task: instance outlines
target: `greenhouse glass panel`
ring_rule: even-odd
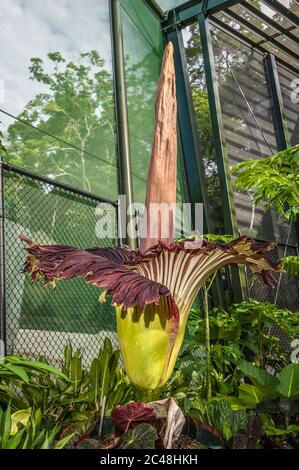
[[[188,71],[196,120],[198,137],[198,144],[200,155],[204,164],[211,214],[214,227],[216,233],[223,233],[224,229],[224,223],[222,209],[222,203],[217,165],[215,161],[215,155],[213,143],[213,137],[205,75],[203,61],[202,50],[199,32],[198,23],[186,27],[183,31],[183,35]]]
[[[160,26],[160,22],[143,1],[138,3],[125,0],[122,3],[122,15],[125,57],[126,61],[126,79],[128,106],[129,123],[134,201],[140,203],[145,202],[147,174],[152,147],[155,123],[155,109],[156,91],[160,73],[164,44]],[[179,145],[178,183],[177,198],[180,203],[185,200],[185,192],[181,153]]]
[[[276,153],[277,149],[273,118],[272,102],[269,91],[263,56],[217,28],[213,26],[212,30],[213,46],[223,119],[226,142],[230,167],[247,159],[262,158]],[[274,239],[281,242],[286,242],[288,227],[287,223],[279,220],[275,214],[271,212],[264,213],[262,205],[255,207],[252,203],[249,193],[233,192],[238,224],[241,233],[263,240],[270,240]]]
[[[278,71],[283,102],[284,108],[284,115],[286,122],[289,136],[290,145],[294,145],[299,143],[299,118],[298,114],[299,94],[299,72],[297,76],[296,76],[289,71],[282,67],[278,66]]]
[[[160,7],[163,11],[167,11],[171,9],[175,8],[187,2],[185,1],[187,0],[156,0],[156,2]]]
[[[9,2],[0,0],[0,12],[5,21],[2,25],[0,35],[2,58],[2,96],[0,108],[1,129],[5,135],[5,143],[8,149],[8,161],[35,172],[64,182],[76,187],[114,199],[117,194],[117,173],[115,153],[115,130],[109,11],[109,1],[87,0],[83,2],[73,2],[54,0],[13,0]]]
[[[156,88],[159,78],[163,45],[159,21],[151,12],[142,0],[137,6],[134,2],[123,1],[122,19],[123,25],[124,47],[126,62],[126,79],[128,106],[131,153],[132,163],[132,175],[134,194],[134,201],[139,202],[144,202],[145,198],[147,173],[151,152],[155,121],[154,102],[155,104]]]

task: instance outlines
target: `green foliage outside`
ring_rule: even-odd
[[[298,222],[299,210],[299,145],[295,145],[272,156],[266,157],[260,160],[249,160],[241,163],[232,168],[231,173],[236,176],[234,183],[236,189],[244,191],[251,191],[254,203],[265,202],[264,210],[274,209],[278,215],[287,220],[290,224]],[[299,258],[296,256],[287,256],[281,259],[281,267],[291,275],[299,276]]]

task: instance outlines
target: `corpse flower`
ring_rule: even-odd
[[[73,247],[58,245],[49,245],[41,246],[22,237],[27,246],[27,257],[24,270],[30,272],[33,280],[43,277],[47,283],[82,277],[87,283],[106,288],[99,300],[104,301],[106,296],[112,296],[112,303],[116,310],[117,330],[124,366],[132,383],[141,389],[151,391],[163,387],[171,376],[183,339],[190,310],[199,290],[210,276],[217,270],[226,265],[233,264],[247,265],[254,273],[260,273],[264,280],[271,285],[273,281],[270,272],[279,269],[266,258],[266,251],[272,248],[271,244],[258,243],[245,237],[241,237],[226,244],[210,242],[200,237],[178,242],[173,242],[173,228],[170,223],[168,237],[162,236],[162,221],[152,218],[150,211],[147,212],[147,236],[141,240],[140,250],[132,251],[125,247],[80,249]],[[170,42],[165,49],[156,105],[156,126],[147,186],[146,209],[151,203],[164,202],[170,204],[176,201],[176,155],[177,149],[175,79],[173,60],[173,48]],[[155,225],[156,231],[149,231]],[[171,217],[173,208],[169,210]]]

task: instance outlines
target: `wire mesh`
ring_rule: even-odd
[[[279,289],[276,303],[279,308],[284,308],[293,311],[299,311],[299,278],[285,273],[279,274],[274,272],[273,276],[277,282],[276,288],[269,287],[261,280],[256,276],[250,288],[250,296],[260,301],[267,301],[275,304],[276,291]],[[294,256],[298,255],[296,247],[288,247],[285,255],[285,245],[280,245],[274,250],[269,252],[267,256],[274,262],[284,256]],[[281,276],[280,286],[278,283],[280,274]]]
[[[55,184],[47,184],[28,176],[19,174],[9,169],[3,169],[5,267],[6,337],[7,354],[21,355],[32,358],[43,355],[53,363],[59,363],[62,357],[64,348],[70,340],[75,349],[81,347],[86,364],[97,355],[105,337],[109,336],[114,346],[117,346],[114,311],[109,302],[101,305],[98,301],[100,289],[85,283],[81,278],[57,283],[56,289],[52,290],[50,286],[44,286],[42,281],[32,282],[27,274],[21,272],[25,256],[23,243],[17,237],[22,234],[39,244],[63,244],[83,248],[95,246],[113,246],[117,245],[116,224],[117,215],[115,207],[109,204],[101,205],[95,200],[60,187]],[[103,212],[112,218],[113,233],[106,233],[106,225],[102,223]]]

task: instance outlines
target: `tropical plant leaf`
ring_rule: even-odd
[[[6,410],[3,414],[2,416],[0,430],[1,448],[5,449],[7,446],[11,432],[11,409],[9,405]]]
[[[250,408],[254,408],[265,399],[265,395],[259,387],[249,384],[245,383],[241,383],[239,386],[239,399],[243,402],[246,407]]]
[[[237,365],[243,374],[258,382],[261,386],[266,387],[273,388],[277,386],[278,384],[278,379],[263,369],[257,367],[253,365],[249,362],[242,359],[238,361]]]
[[[24,427],[23,429],[19,430],[16,434],[10,437],[6,445],[6,449],[15,449],[19,448],[23,438],[23,436],[26,430]]]
[[[30,418],[32,411],[31,407],[27,409],[19,410],[12,414],[11,417],[11,435],[13,435],[17,434],[18,430],[20,424],[24,426],[26,426]]]
[[[213,448],[222,448],[225,446],[225,442],[224,438],[219,430],[209,424],[205,423],[193,418],[187,417],[183,429],[181,433],[204,444],[208,447]]]
[[[297,256],[288,256],[282,258],[279,263],[282,268],[283,269],[288,272],[288,274],[295,276],[299,276],[299,257]]]
[[[137,426],[133,429],[128,431],[122,435],[122,444],[120,447],[124,449],[155,449],[155,443],[158,438],[157,432],[154,427],[147,423],[142,423]]]
[[[4,368],[5,371],[5,369],[15,375],[22,380],[27,383],[29,383],[29,377],[25,369],[19,366],[14,365],[5,363],[0,364],[0,377],[2,374]]]
[[[147,423],[151,423],[156,420],[156,415],[152,406],[137,402],[133,402],[125,406],[118,407],[114,410],[113,410],[111,415],[115,425],[116,431],[119,433],[123,433],[137,426],[141,422]]]
[[[35,369],[41,371],[49,372],[60,377],[61,378],[67,381],[69,381],[68,377],[64,374],[58,369],[50,365],[37,361],[33,361],[25,360],[21,358],[14,356],[7,356],[5,359],[5,364],[8,363],[9,365],[13,364],[18,365],[22,367],[27,367],[31,369]]]
[[[277,376],[279,383],[275,388],[277,392],[284,396],[289,398],[299,396],[299,363],[294,363],[288,365],[281,370]]]
[[[260,417],[256,416],[249,416],[247,422],[246,429],[243,431],[235,434],[234,439],[234,447],[237,449],[256,449],[258,442],[262,436],[262,423]]]
[[[67,436],[55,443],[54,448],[57,449],[61,449],[65,447],[71,440],[76,434],[76,432],[73,432],[73,433]]]

